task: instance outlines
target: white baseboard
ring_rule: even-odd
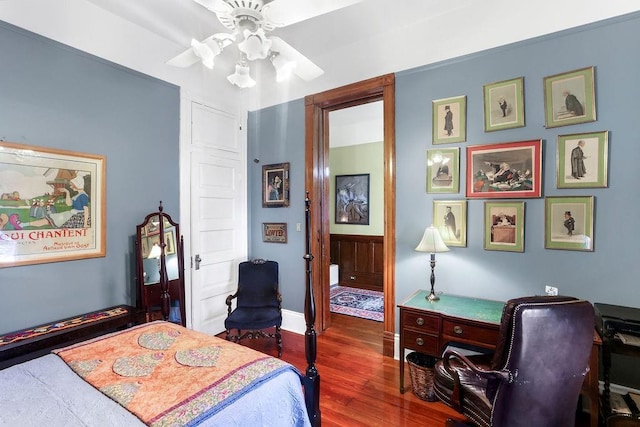
[[[303,313],[296,312],[284,309],[282,311],[283,322],[282,325],[282,329],[295,333],[299,334],[304,335],[306,331],[306,321]]]

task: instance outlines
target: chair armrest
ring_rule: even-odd
[[[226,304],[230,309],[232,302],[232,300],[236,298],[237,296],[237,292],[236,294],[228,295],[225,302],[226,302]]]
[[[231,314],[232,308],[231,309],[232,300],[236,298],[237,296],[237,291],[235,294],[229,295],[227,297],[225,301],[227,306],[227,316],[229,316]]]
[[[451,374],[453,369],[449,366],[449,360],[455,358],[467,366],[472,371],[480,377],[490,379],[496,379],[510,383],[514,380],[513,374],[507,370],[487,370],[479,367],[462,354],[452,349],[445,351],[442,357],[445,369]]]
[[[483,378],[498,379],[502,381],[513,382],[513,377],[510,371],[502,370],[504,371],[487,370],[480,368],[465,356],[457,351],[449,349],[444,352],[442,356],[442,362],[445,369],[451,376],[453,378],[454,384],[451,397],[451,406],[459,412],[462,412],[462,390],[460,378],[458,371],[450,366],[450,359],[457,359],[474,373]]]

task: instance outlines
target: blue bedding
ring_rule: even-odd
[[[0,371],[0,425],[33,427],[38,426],[140,426],[144,425],[140,420],[80,378],[57,355],[51,354]],[[294,370],[287,370],[239,398],[235,402],[199,424],[203,426],[264,426],[283,427],[287,426],[310,427],[299,376]]]

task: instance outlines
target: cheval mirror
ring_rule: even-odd
[[[137,306],[145,317],[146,322],[159,319],[166,320],[186,326],[186,315],[185,310],[183,237],[180,235],[178,223],[174,222],[170,216],[164,212],[161,200],[158,211],[148,214],[142,223],[136,226],[137,289]]]

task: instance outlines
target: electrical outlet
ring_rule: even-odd
[[[547,285],[545,287],[545,293],[550,296],[557,296],[558,294],[558,289],[559,288]]]

